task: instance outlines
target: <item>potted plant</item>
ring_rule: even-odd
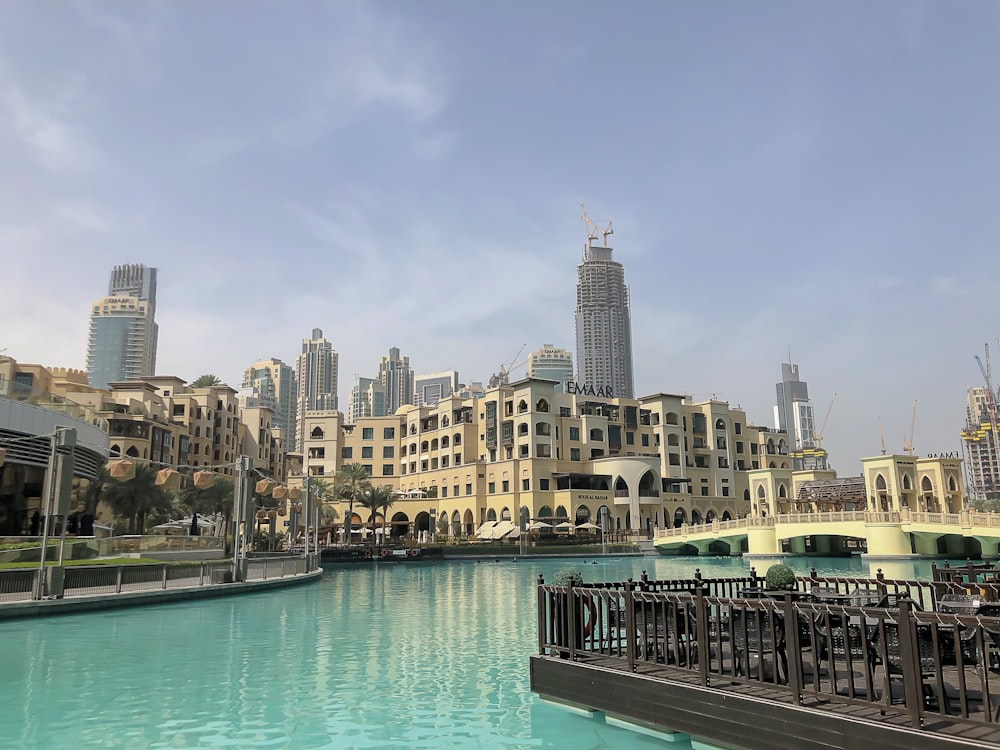
[[[765,575],[765,588],[771,590],[789,591],[796,589],[796,578],[793,570],[785,564],[776,564],[769,567]]]

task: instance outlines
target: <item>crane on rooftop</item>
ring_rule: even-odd
[[[509,384],[509,376],[512,371],[521,367],[527,362],[527,358],[519,360],[527,344],[522,344],[517,353],[508,361],[500,364],[498,373],[496,373],[490,378],[489,383],[490,388]]]

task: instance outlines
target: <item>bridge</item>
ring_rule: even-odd
[[[719,554],[719,542],[728,547],[730,555],[775,556],[785,553],[783,542],[787,540],[792,553],[807,554],[805,539],[810,536],[813,544],[812,553],[832,552],[830,539],[838,538],[848,541],[847,548],[867,549],[868,556],[874,558],[900,558],[916,556],[938,557],[943,554],[965,557],[965,539],[976,539],[984,557],[1000,557],[1000,514],[965,511],[958,513],[915,512],[905,508],[895,512],[846,511],[780,514],[769,516],[756,516],[660,530],[654,535],[654,547],[661,552],[679,551],[686,546],[694,547],[701,554]]]

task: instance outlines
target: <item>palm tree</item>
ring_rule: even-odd
[[[224,521],[224,535],[227,555],[229,545],[228,530],[233,508],[234,485],[231,479],[221,476],[216,476],[210,486],[206,488],[201,488],[191,485],[181,490],[179,498],[184,508],[193,514],[198,513],[205,515],[222,513]]]
[[[105,485],[101,499],[107,503],[115,515],[128,521],[128,533],[133,534],[141,533],[145,529],[146,518],[149,513],[157,510],[168,509],[172,503],[172,496],[156,483],[156,471],[149,466],[137,465],[134,478],[120,482],[112,481]]]
[[[209,387],[221,385],[221,381],[215,374],[203,374],[196,379],[191,385],[191,387],[196,388]]]
[[[358,499],[358,503],[362,506],[370,510],[369,524],[371,525],[374,533],[374,526],[376,513],[379,509],[383,509],[383,519],[385,519],[385,512],[395,503],[394,490],[391,485],[372,485],[370,484],[360,492]]]
[[[366,467],[358,463],[347,463],[337,473],[335,478],[334,495],[339,498],[348,500],[349,507],[345,522],[345,540],[347,544],[351,544],[351,528],[353,517],[353,506],[354,502],[363,490],[370,485],[370,475]]]

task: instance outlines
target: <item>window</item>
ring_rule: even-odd
[[[744,452],[744,445],[742,441],[737,441],[736,444],[736,453],[739,454],[743,454]]]
[[[457,485],[453,485],[453,496],[457,497],[460,493],[460,486],[456,484]]]
[[[758,444],[752,442],[750,446],[751,450],[751,455],[757,455],[758,453]]]
[[[370,477],[372,474],[372,465],[368,464],[363,464],[362,467],[367,473]]]
[[[523,480],[522,478],[522,491],[528,491],[530,487],[530,481],[528,478],[524,478]]]
[[[540,444],[536,446],[536,456],[539,458],[551,458],[551,447],[546,444]]]
[[[496,491],[495,486],[495,482],[489,482],[488,485],[488,493],[491,494],[495,494]]]
[[[702,486],[701,489],[701,495],[704,496],[708,496],[709,494],[709,490],[708,486]]]
[[[524,436],[528,434],[528,425],[525,423],[521,423],[518,427],[518,436]]]
[[[539,480],[539,489],[543,491],[549,490],[549,479],[544,478]]]
[[[387,440],[394,439],[395,432],[394,427],[385,427],[383,431],[383,438]]]
[[[634,445],[635,441],[635,436],[634,432],[630,431],[626,431],[626,445]]]
[[[362,449],[361,459],[369,459],[373,458],[373,446],[363,446]]]
[[[503,480],[502,483],[502,492],[507,494],[510,490],[510,484],[509,480]]]
[[[724,485],[722,487],[722,496],[727,497],[730,495],[730,489],[728,486]]]
[[[576,426],[569,426],[569,441],[580,441],[580,428]]]
[[[570,461],[580,461],[580,448],[570,448]]]
[[[527,458],[529,454],[529,449],[528,445],[519,445],[519,458]]]
[[[441,487],[441,497],[443,498],[447,498],[448,496],[448,488],[446,485]]]
[[[393,466],[390,464],[383,464],[382,471],[382,476],[393,476]]]
[[[559,413],[560,417],[567,418],[571,416],[571,411],[569,407],[560,407]]]
[[[472,483],[467,483],[465,486],[465,494],[467,495],[471,495],[472,493]]]
[[[341,454],[341,459],[353,459],[353,451],[352,447],[342,447]]]
[[[455,453],[454,456],[454,465],[459,466],[457,465],[461,465],[461,454],[459,453]]]
[[[644,448],[649,446],[649,435],[645,433],[644,432],[641,436],[641,444]]]
[[[394,446],[383,446],[383,458],[394,458]]]

